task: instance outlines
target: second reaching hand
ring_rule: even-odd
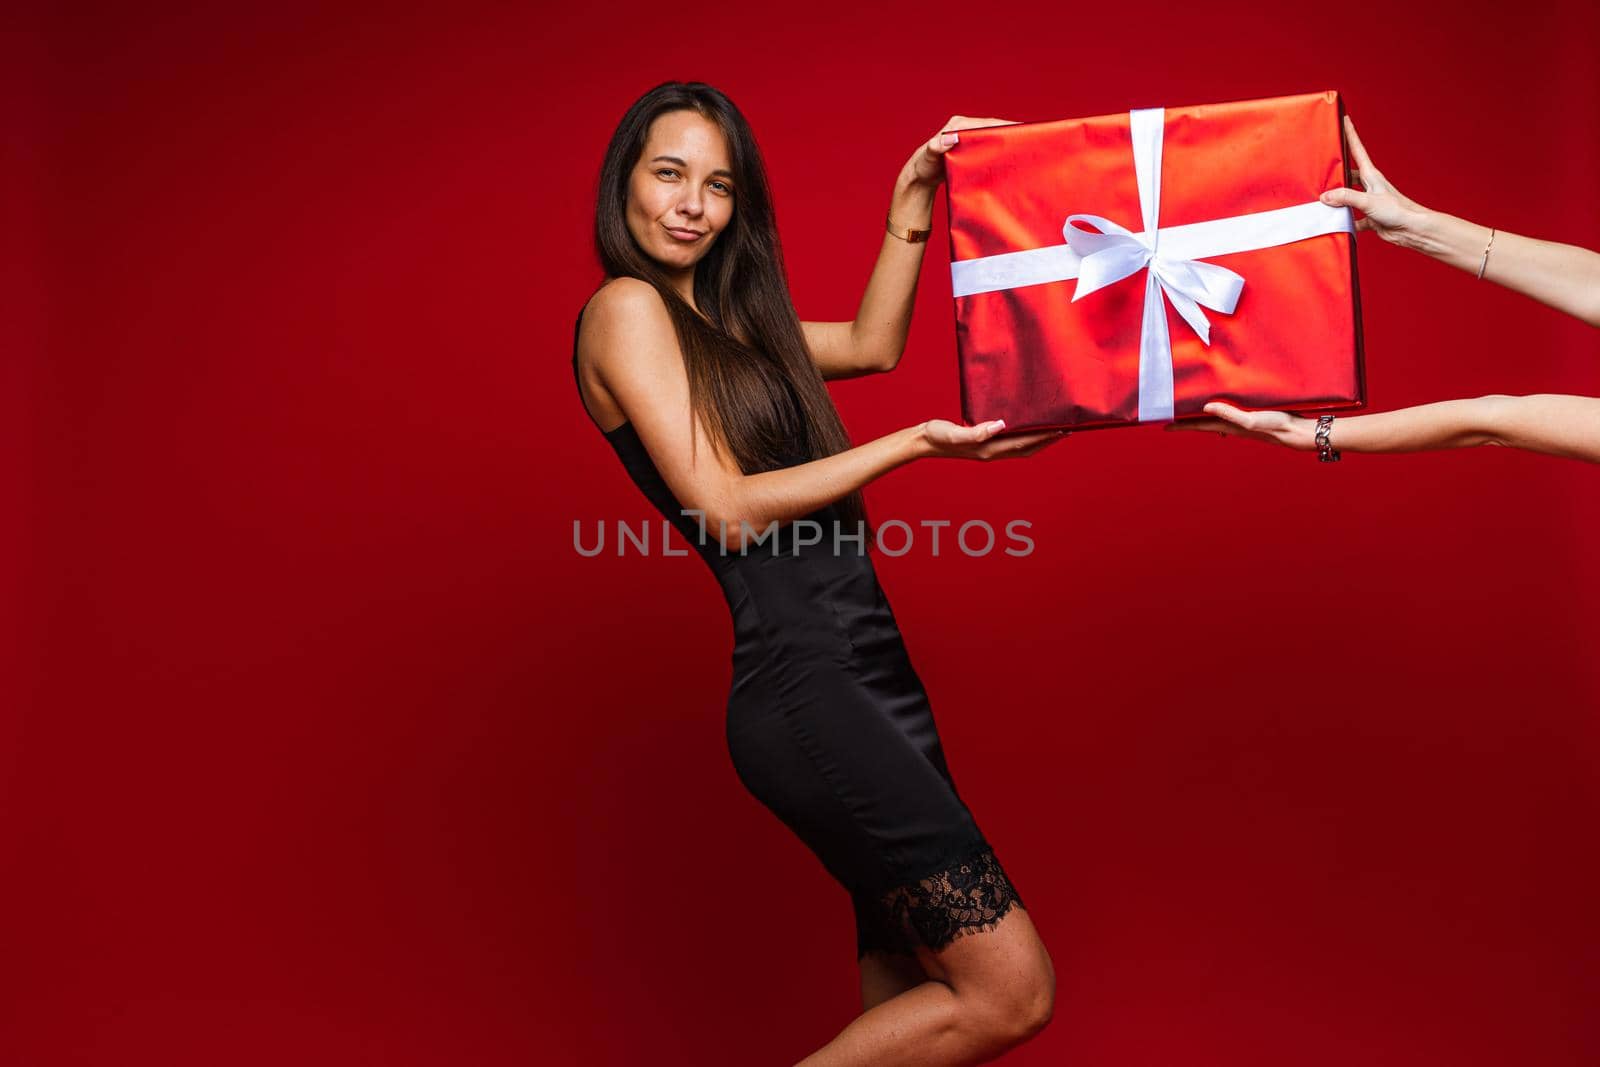
[[[1573,395],[1538,394],[1525,396],[1494,395],[1438,402],[1374,414],[1336,417],[1329,436],[1330,445],[1342,452],[1408,452],[1494,445],[1600,463],[1600,399]],[[1169,424],[1168,430],[1206,432],[1276,443],[1296,450],[1316,451],[1314,438],[1317,420],[1277,411],[1247,411],[1221,401],[1206,404],[1204,411],[1214,417]]]
[[[1327,191],[1320,198],[1326,205],[1351,207],[1365,216],[1356,222],[1356,230],[1372,230],[1388,242],[1418,251],[1485,280],[1497,283],[1600,328],[1600,253],[1573,245],[1527,237],[1426,208],[1402,194],[1373,163],[1357,133],[1352,119],[1345,117],[1345,131],[1362,189],[1340,188]]]

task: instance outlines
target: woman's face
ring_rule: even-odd
[[[626,217],[629,229],[643,250],[670,270],[688,270],[707,253],[733,215],[735,190],[727,146],[719,126],[691,110],[678,110],[658,116],[650,125],[644,149],[630,176]]]

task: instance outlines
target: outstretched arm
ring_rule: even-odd
[[[1348,188],[1329,190],[1320,198],[1330,205],[1352,207],[1366,216],[1357,222],[1357,230],[1372,229],[1388,242],[1416,250],[1448,264],[1504,286],[1596,326],[1600,326],[1600,254],[1581,247],[1517,235],[1426,208],[1400,193],[1371,162],[1356,132],[1353,122],[1347,115],[1344,128],[1364,191]]]
[[[1433,403],[1388,412],[1335,418],[1329,437],[1330,446],[1344,452],[1405,452],[1496,445],[1600,463],[1600,399],[1568,395],[1538,394],[1526,396],[1495,395]],[[1172,424],[1170,429],[1206,431],[1277,443],[1297,450],[1313,451],[1316,420],[1275,411],[1246,411],[1222,402],[1212,402],[1203,409],[1214,418]]]
[[[822,508],[896,468],[918,458],[943,456],[977,459],[994,459],[1028,455],[1065,435],[1052,431],[992,439],[1004,426],[998,421],[967,428],[944,420],[927,420],[833,455],[783,469],[746,475],[726,451],[717,447],[699,418],[692,416],[687,375],[670,315],[652,285],[637,279],[619,277],[593,296],[583,317],[578,338],[579,359],[591,364],[603,385],[628,418],[667,485],[684,508],[699,512],[708,533],[730,548],[742,547],[772,524],[790,522]]]
[[[918,279],[928,241],[911,242],[890,233],[886,227],[876,261],[853,322],[801,322],[814,362],[825,379],[845,378],[894,370],[906,346]],[[930,230],[935,191],[944,178],[943,155],[958,140],[952,131],[983,126],[1013,124],[1004,120],[952,116],[945,126],[912,155],[896,179],[887,215],[897,231]]]

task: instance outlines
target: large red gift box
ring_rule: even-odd
[[[965,129],[944,156],[963,415],[970,424],[1004,417],[1008,431],[1044,427],[1100,428],[1194,416],[1212,399],[1251,408],[1334,411],[1362,407],[1365,395],[1353,225],[1349,210],[1320,204],[1319,194],[1348,183],[1339,95],[1328,92],[1213,105],[1143,109],[1108,116]]]

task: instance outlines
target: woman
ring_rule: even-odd
[[[1543,394],[1525,396],[1496,395],[1428,404],[1384,413],[1343,418],[1323,417],[1323,442],[1317,442],[1318,420],[1274,411],[1245,411],[1223,402],[1208,403],[1203,410],[1217,418],[1173,424],[1171,429],[1208,431],[1277,443],[1336,459],[1341,451],[1404,452],[1494,444],[1600,463],[1600,398]],[[1341,188],[1322,194],[1323,203],[1357,209],[1365,216],[1356,223],[1357,230],[1373,230],[1390,243],[1420,251],[1600,327],[1600,254],[1583,248],[1506,233],[1422,207],[1401,194],[1371,162],[1348,116],[1345,128],[1363,190]]]
[[[602,165],[596,216],[596,246],[608,280],[587,303],[575,329],[574,366],[583,403],[637,485],[698,550],[720,582],[734,620],[733,678],[725,722],[730,753],[742,783],[815,853],[854,902],[863,1014],[804,1064],[974,1063],[995,1057],[1041,1030],[1052,1011],[1054,980],[1050,959],[994,851],[954,788],[930,709],[868,555],[861,486],[917,458],[995,459],[1028,456],[1065,435],[1057,431],[999,438],[1000,420],[970,428],[936,418],[852,448],[823,381],[892,370],[903,349],[933,201],[953,132],[933,137],[906,162],[895,185],[883,244],[854,322],[799,322],[789,297],[762,160],[745,119],[723,94],[702,83],[666,83],[643,95],[621,119]],[[955,118],[947,131],[1000,122]]]

